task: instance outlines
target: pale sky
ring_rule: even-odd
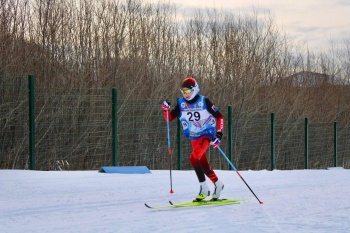
[[[350,0],[164,0],[151,0],[151,2],[169,2],[175,4],[179,13],[185,11],[188,13],[195,8],[214,8],[228,10],[232,9],[232,12],[238,11],[241,13],[252,13],[253,7],[260,12],[269,11],[274,18],[277,26],[286,33],[293,42],[308,46],[311,51],[318,52],[326,52],[330,50],[331,41],[337,45],[343,44],[346,40],[349,45],[350,35]]]

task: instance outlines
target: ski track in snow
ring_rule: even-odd
[[[271,233],[280,232],[287,233],[334,232],[341,233],[349,232],[350,222],[350,171],[343,169],[333,170],[253,171],[241,171],[240,173],[258,197],[265,204],[261,205],[234,171],[216,171],[219,177],[226,184],[221,198],[250,198],[238,205],[208,206],[185,208],[174,208],[159,210],[145,208],[144,203],[154,206],[167,205],[169,200],[177,203],[192,200],[198,192],[199,188],[194,171],[172,171],[174,194],[170,194],[170,186],[169,171],[152,170],[150,174],[107,174],[94,171],[37,171],[15,170],[0,170],[0,232],[101,232],[200,232]],[[208,182],[212,190],[213,185]]]

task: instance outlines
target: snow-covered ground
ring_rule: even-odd
[[[240,173],[258,197],[265,204],[260,204],[239,177],[235,171],[216,171],[220,178],[225,184],[222,198],[250,198],[238,205],[194,207],[190,208],[174,208],[163,210],[156,210],[145,208],[144,203],[151,205],[166,205],[169,200],[180,202],[193,200],[199,189],[194,171],[173,171],[173,186],[174,194],[170,194],[170,184],[169,171],[152,170],[150,174],[107,174],[96,171],[42,171],[0,170],[0,232],[75,232],[133,232],[137,233],[148,232],[202,232],[268,233],[283,232],[297,233],[323,232],[327,233],[331,232],[344,233],[350,231],[350,171],[343,169],[330,169],[332,170],[254,171],[241,171]]]

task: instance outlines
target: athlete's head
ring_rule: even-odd
[[[184,98],[189,101],[190,100],[192,100],[199,92],[200,91],[199,86],[196,81],[193,77],[188,77],[184,79],[182,83],[181,88],[180,90],[183,95]]]

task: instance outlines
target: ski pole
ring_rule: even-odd
[[[171,188],[170,193],[173,194],[174,192],[172,188],[172,158],[171,153],[170,136],[170,128],[169,115],[169,111],[166,111],[166,116],[167,120],[166,118],[167,126],[167,134],[168,150],[168,154],[170,157],[170,186]]]
[[[263,202],[259,200],[259,199],[250,187],[243,178],[240,174],[239,172],[233,164],[228,158],[225,154],[220,147],[217,147],[223,156],[231,166],[236,172],[238,175],[249,189],[255,197],[259,202],[261,204],[263,204]]]

